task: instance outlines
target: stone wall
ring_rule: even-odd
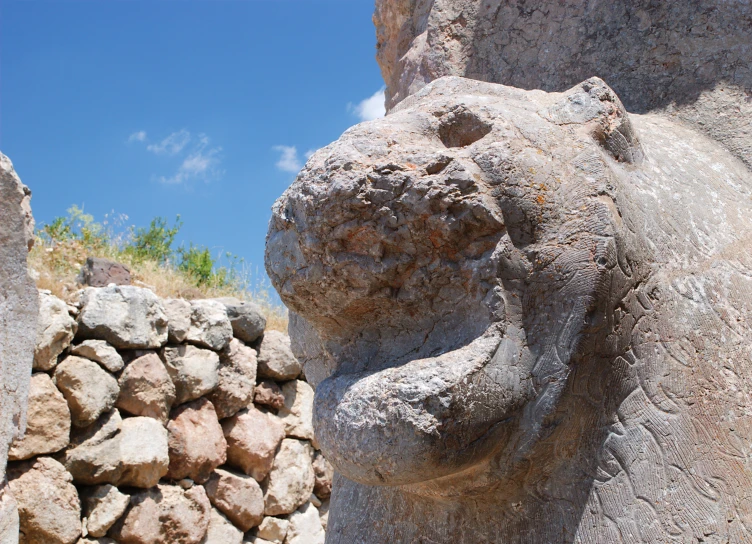
[[[8,479],[20,513],[20,542],[27,544],[121,543],[126,544],[163,544],[323,543],[333,471],[317,450],[311,421],[313,393],[291,351],[289,337],[277,331],[265,331],[265,321],[255,305],[235,299],[199,300],[161,299],[145,288],[111,285],[103,288],[87,287],[68,303],[43,290],[38,293],[40,310],[30,389],[26,435],[13,443],[9,453]]]

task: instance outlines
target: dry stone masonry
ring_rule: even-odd
[[[290,349],[289,338],[275,331],[265,331],[265,320],[255,305],[234,299],[208,300],[162,300],[145,288],[114,284],[104,287],[87,287],[71,305],[42,290],[33,296],[41,305],[35,346],[29,346],[28,370],[35,355],[29,395],[26,434],[14,440],[9,452],[8,485],[17,504],[20,525],[2,543],[19,541],[23,544],[211,544],[274,543],[323,544],[333,471],[313,444],[312,409],[313,393]],[[266,371],[257,369],[262,354]]]
[[[495,0],[378,0],[375,20],[390,112],[386,117],[350,128],[337,141],[315,153],[275,205],[267,237],[266,270],[291,312],[291,344],[315,392],[313,420],[316,444],[335,470],[327,544],[437,543],[571,544],[752,543],[752,175],[750,113],[751,3],[745,0],[686,2],[503,2]],[[312,516],[301,507],[285,521],[290,542]],[[286,437],[277,459],[302,455],[295,436]],[[258,534],[274,534],[276,524],[261,525]],[[284,480],[271,470],[269,490]]]

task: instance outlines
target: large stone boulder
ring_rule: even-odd
[[[233,330],[233,335],[244,342],[251,343],[257,340],[264,332],[266,325],[266,320],[258,306],[252,302],[244,301],[231,297],[214,299],[224,305]]]
[[[206,348],[218,351],[223,349],[233,337],[233,330],[224,305],[216,300],[194,300],[190,302],[191,308],[190,326],[184,338],[188,342]]]
[[[189,345],[180,345],[178,346],[167,346],[161,351],[161,356],[167,370],[175,386],[176,403],[180,404],[197,399],[215,389],[219,382],[219,355],[213,351]]]
[[[129,486],[147,488],[154,486],[168,471],[169,462],[167,430],[155,419],[147,417],[132,417],[122,421],[116,409],[86,430],[82,440],[66,451],[63,460],[65,467],[78,484],[93,485],[108,483],[117,486]]]
[[[386,86],[386,102],[388,110],[441,76],[459,76],[521,88],[562,92],[593,76],[600,77],[614,89],[630,112],[664,111],[723,143],[732,153],[752,167],[752,105],[748,98],[752,88],[752,70],[735,68],[746,64],[752,53],[747,23],[752,17],[752,5],[742,1],[705,0],[679,4],[636,0],[625,3],[548,2],[533,6],[475,0],[377,0],[374,18],[377,34],[377,57]]]
[[[314,488],[315,480],[312,464],[313,449],[308,442],[292,439],[284,439],[274,460],[272,468],[269,473],[264,497],[265,503],[265,515],[272,515],[289,514],[308,501]]]
[[[42,457],[11,466],[8,471],[8,476],[10,487],[17,502],[20,521],[21,543],[26,544],[75,544],[81,533],[81,510],[79,498],[76,489],[71,482],[71,476],[59,462],[47,457]]]
[[[37,370],[48,371],[54,368],[58,362],[58,356],[69,346],[75,335],[77,328],[77,323],[69,314],[67,304],[47,291],[39,290],[39,310],[33,368]]]
[[[77,337],[84,339],[96,339],[105,340],[118,349],[152,349],[161,347],[167,340],[168,328],[167,319],[159,298],[150,290],[133,286],[110,286],[102,288],[85,288],[81,300],[81,310],[78,316],[78,328]]]
[[[284,396],[284,404],[279,410],[278,415],[284,424],[287,436],[302,439],[313,440],[314,436],[314,432],[312,420],[313,414],[314,390],[308,383],[300,380],[293,380],[284,384],[281,389]]]
[[[54,375],[54,383],[67,400],[71,415],[73,424],[82,427],[87,426],[96,421],[102,413],[106,412],[113,408],[118,398],[119,388],[117,380],[98,364],[90,360],[71,355],[56,367]]]
[[[176,398],[176,388],[163,362],[155,352],[148,352],[128,363],[118,379],[120,393],[116,403],[117,407],[133,415],[152,417],[164,423],[168,419],[170,410]]]
[[[265,333],[259,347],[258,362],[258,375],[263,378],[270,378],[279,381],[285,381],[295,379],[300,375],[301,369],[301,365],[295,357],[290,347],[290,339],[286,334],[272,330]]]
[[[19,437],[13,443],[9,452],[9,460],[23,460],[34,456],[58,452],[68,445],[71,426],[71,418],[68,404],[63,395],[56,387],[48,375],[44,373],[36,373],[32,375],[29,392],[26,431],[23,438]]]
[[[0,398],[0,481],[4,478],[8,447],[13,439],[22,436],[26,419],[26,402],[28,397],[31,369],[34,358],[39,302],[39,296],[27,268],[27,254],[34,241],[34,225],[30,207],[31,192],[19,179],[9,158],[0,153],[0,231],[4,239],[0,245],[0,315],[13,317],[5,320],[0,328],[0,372],[4,391]],[[12,508],[0,510],[0,516],[4,516],[7,511],[13,519]],[[12,504],[10,500],[4,502],[3,506]],[[12,519],[0,519],[1,524]]]
[[[205,482],[216,467],[225,463],[227,456],[227,444],[212,403],[203,397],[195,401],[180,406],[174,409],[167,424],[169,453],[170,462],[167,477],[174,480],[189,478],[199,483]]]
[[[216,469],[204,486],[207,494],[212,504],[229,518],[235,526],[246,532],[261,523],[264,517],[264,504],[263,493],[260,486],[255,479],[249,476],[220,469]]]
[[[220,353],[219,358],[218,383],[216,388],[207,395],[214,405],[219,419],[230,417],[253,402],[257,368],[256,352],[234,337]]]
[[[190,302],[183,299],[163,299],[162,302],[168,322],[168,342],[175,344],[179,344],[185,341],[187,335],[191,325],[191,306]]]
[[[358,125],[313,156],[273,209],[267,241],[267,271],[292,314],[290,332],[295,338],[318,338],[304,351],[305,378],[315,385],[314,423],[318,445],[335,470],[327,539],[330,544],[430,541],[477,542],[594,542],[747,541],[752,503],[745,498],[752,479],[742,453],[752,441],[752,427],[742,422],[752,408],[752,399],[737,392],[752,388],[752,334],[751,173],[742,161],[705,134],[660,114],[630,115],[605,82],[593,77],[562,93],[524,90],[448,76],[433,81],[396,106],[387,117]],[[498,9],[498,25],[538,17],[543,25],[560,24],[546,13],[584,9],[585,4],[565,3],[520,11],[518,5],[472,2],[479,9]],[[746,10],[749,3],[719,4],[712,18]],[[588,4],[595,13],[632,11],[619,3]],[[437,2],[431,4],[457,13],[470,2]],[[499,44],[518,35],[495,33]],[[616,48],[621,63],[635,60]],[[553,45],[570,31],[551,34]],[[616,38],[597,32],[591,40]],[[747,33],[737,52],[748,49]]]
[[[71,354],[86,358],[99,363],[103,368],[112,373],[118,372],[123,369],[124,363],[122,357],[113,346],[102,340],[87,340],[77,345],[71,347]]]
[[[110,534],[119,544],[200,544],[206,533],[209,525],[210,515],[212,508],[202,486],[195,486],[185,491],[178,486],[160,485],[151,489],[136,493],[131,496],[130,505],[126,513],[113,528]]]
[[[233,416],[220,422],[228,445],[227,454],[227,461],[229,465],[236,467],[260,482],[264,480],[271,469],[274,461],[276,450],[285,436],[284,424],[275,415],[263,412],[250,405],[247,409],[242,410]]]

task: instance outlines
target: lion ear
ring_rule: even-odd
[[[565,92],[557,102],[538,113],[546,119],[559,125],[579,124],[584,126],[603,149],[617,161],[632,164],[639,164],[644,159],[644,152],[635,132],[628,113],[614,91],[601,78],[593,77]]]

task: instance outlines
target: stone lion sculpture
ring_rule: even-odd
[[[382,543],[752,543],[752,174],[738,157],[700,132],[655,114],[628,115],[615,93],[601,80],[592,78],[563,93],[528,91],[451,76],[433,81],[392,109],[387,117],[352,127],[336,142],[318,151],[274,206],[267,239],[266,266],[272,282],[291,311],[290,334],[309,381],[317,385],[314,418],[317,442],[336,470],[327,540],[329,544]]]

